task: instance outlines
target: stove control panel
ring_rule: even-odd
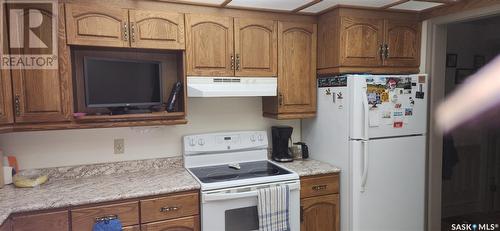
[[[184,153],[188,155],[193,155],[207,153],[222,152],[243,150],[264,149],[268,147],[267,131],[244,131],[242,132],[212,133],[184,136],[183,141]]]

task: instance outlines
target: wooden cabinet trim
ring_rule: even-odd
[[[331,194],[329,195],[319,196],[301,199],[301,231],[340,231],[340,211],[339,194]]]

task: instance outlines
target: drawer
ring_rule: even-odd
[[[189,193],[188,194],[184,194],[168,196],[160,198],[149,199],[140,201],[141,205],[141,222],[145,223],[169,219],[182,217],[195,215],[199,215],[199,193]]]
[[[120,220],[123,226],[131,226],[139,224],[139,209],[138,202],[126,202],[128,203],[123,203],[107,205],[91,207],[76,209],[71,210],[71,214],[72,218],[71,220],[72,226],[72,231],[87,231],[92,230],[96,218],[110,216],[117,216]]]
[[[19,231],[45,230],[58,231],[69,231],[69,223],[68,210],[63,210],[65,211],[52,212],[35,214],[31,215],[24,215],[14,216],[12,219],[12,230]]]
[[[317,196],[330,194],[334,194],[339,192],[339,174],[331,174],[329,175],[323,175],[317,176],[305,177],[301,179],[301,198]]]
[[[123,226],[122,231],[140,231],[140,226],[138,225],[134,226],[130,226],[124,227]]]
[[[193,216],[191,217],[187,217],[176,219],[169,220],[165,221],[155,222],[141,225],[141,231],[165,231],[170,230],[175,231],[179,230],[180,231],[199,231],[200,229],[200,225],[199,216]]]

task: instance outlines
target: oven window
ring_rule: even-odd
[[[258,213],[257,206],[251,206],[253,207],[248,207],[229,210],[225,210],[225,231],[249,231],[258,230],[259,228]]]

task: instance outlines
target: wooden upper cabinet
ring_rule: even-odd
[[[64,13],[59,18],[59,26],[57,35],[58,43],[58,69],[11,69],[12,78],[13,104],[13,109],[16,123],[41,122],[56,122],[69,120],[71,112],[72,102],[72,94],[71,73],[69,69],[69,63],[70,57],[65,38]],[[51,31],[51,23],[43,23],[34,33],[44,38],[44,36],[52,36]],[[32,48],[25,46],[19,50],[11,49],[11,54],[37,54],[41,51],[37,48]],[[51,22],[53,16],[42,12],[44,22]],[[62,6],[59,12],[63,12]],[[28,28],[27,24],[24,28]]]
[[[153,11],[137,10],[129,10],[130,20],[130,39],[132,47],[162,49],[185,49],[184,34],[184,15],[179,13],[173,13]]]
[[[236,65],[235,70],[236,76],[277,76],[277,64],[278,60],[277,55],[277,21],[268,20],[234,18],[234,35],[235,43],[234,41]]]
[[[317,29],[316,24],[308,24],[289,22],[279,22],[278,28],[279,34],[278,38],[279,54],[278,60],[280,69],[278,75],[278,96],[279,106],[278,113],[306,113],[310,112],[314,113],[316,109],[316,43]]]
[[[0,91],[1,89],[0,96],[0,125],[5,124],[9,124],[13,123],[13,114],[12,99],[12,95],[11,80],[10,71],[6,69],[2,69],[1,71],[0,69]]]
[[[380,19],[367,18],[351,17],[343,16],[345,17],[341,17],[340,58],[340,64],[343,66],[352,66],[365,67],[378,66],[382,65],[381,52],[381,47],[383,43],[384,36],[383,29],[384,21]]]
[[[387,53],[384,59],[384,65],[391,66],[409,66],[418,67],[420,60],[420,32],[421,24],[416,21],[408,21],[386,20],[385,23],[385,42]]]
[[[187,75],[202,76],[234,76],[234,59],[233,34],[233,18],[203,15],[186,14],[186,43]]]
[[[339,224],[340,224],[339,215],[340,212],[339,207],[339,194],[332,194],[330,195],[307,198],[301,200],[301,231],[340,231]]]
[[[124,9],[90,5],[71,4],[67,3],[66,8],[67,43],[73,45],[103,46],[116,47],[129,47],[128,22],[128,10]]]

